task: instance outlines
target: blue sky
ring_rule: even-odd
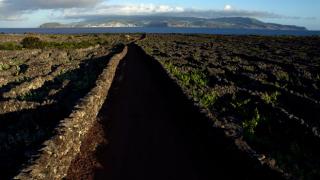
[[[179,0],[143,0],[141,1],[133,0],[56,0],[52,1],[48,0],[0,0],[0,27],[37,27],[41,24],[47,22],[60,22],[65,23],[84,20],[86,16],[102,15],[106,16],[115,14],[120,15],[150,14],[163,13],[175,14],[180,13],[188,14],[188,12],[193,12],[193,15],[200,14],[203,16],[204,12],[211,12],[212,17],[219,15],[233,16],[236,14],[242,16],[248,16],[268,22],[304,26],[312,30],[320,30],[320,0],[230,0]]]

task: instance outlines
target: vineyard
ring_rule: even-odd
[[[229,179],[320,179],[320,37],[265,36],[182,35],[174,34],[142,34],[42,35],[33,34],[15,35],[4,35],[0,34],[0,179],[95,179],[110,177],[115,179],[212,179],[222,177]]]
[[[224,129],[226,136],[233,138],[240,149],[256,159],[272,168],[277,169],[288,177],[295,177],[299,179],[320,179],[320,65],[319,47],[320,37],[276,37],[242,36],[170,35],[149,35],[146,39],[137,43],[149,54],[158,60],[178,83],[189,97],[205,112],[210,116],[215,127]]]
[[[122,35],[77,35],[73,36],[55,35],[0,35],[0,123],[0,156],[1,160],[0,164],[1,174],[0,178],[7,178],[17,174],[17,171],[25,164],[38,157],[38,152],[42,147],[44,142],[52,137],[56,134],[56,129],[60,122],[70,114],[79,100],[85,96],[95,85],[96,79],[106,67],[109,59],[116,53],[121,52],[122,48],[120,44],[129,41]]]

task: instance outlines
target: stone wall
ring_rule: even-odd
[[[44,148],[42,148],[38,159],[31,165],[22,170],[14,179],[20,179],[24,180],[31,179],[63,179],[67,174],[68,169],[72,161],[79,152],[83,139],[95,121],[98,113],[105,101],[114,78],[118,64],[124,58],[127,53],[127,47],[125,47],[121,53],[115,55],[109,62],[107,66],[99,77],[96,82],[96,86],[82,99],[79,102],[75,107],[73,111],[68,118],[62,120],[60,125],[57,129],[57,135],[44,143]]]
[[[244,157],[238,159],[244,160],[246,162],[241,162],[244,167],[251,169],[253,174],[265,174],[272,179],[291,179],[292,177],[277,166],[275,165],[275,161],[260,154],[250,147],[244,139],[237,133],[235,125],[230,123],[225,123],[219,120],[211,113],[209,109],[203,107],[198,103],[195,102],[193,98],[183,86],[179,82],[163,65],[160,60],[149,54],[140,45],[140,47],[144,52],[152,61],[154,68],[159,70],[163,76],[163,77],[168,79],[172,85],[178,89],[183,94],[186,99],[186,104],[188,103],[199,112],[199,116],[206,120],[211,128],[208,130],[214,132],[215,137],[211,140],[217,141],[221,141],[220,145],[221,144],[225,144],[228,148],[225,153],[235,154],[234,158],[239,157]],[[237,159],[233,160],[237,161]]]

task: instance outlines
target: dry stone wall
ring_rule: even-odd
[[[79,152],[83,139],[95,121],[96,117],[106,98],[114,78],[118,64],[124,58],[127,53],[127,47],[125,47],[121,53],[115,55],[109,62],[107,66],[97,80],[96,85],[84,98],[80,100],[69,117],[63,120],[57,130],[58,131],[57,135],[44,143],[45,147],[41,150],[39,158],[31,165],[22,170],[14,179],[20,179],[24,180],[31,179],[63,179],[67,174],[68,169],[72,161]]]

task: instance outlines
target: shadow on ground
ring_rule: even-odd
[[[78,156],[69,170],[68,179],[111,179],[115,180],[130,179],[148,180],[199,179],[280,179],[278,175],[260,166],[256,162],[252,162],[246,155],[239,152],[234,146],[232,140],[225,138],[223,130],[213,129],[210,122],[184,95],[180,88],[174,83],[170,79],[159,63],[146,55],[140,47],[131,43],[127,54],[117,72],[117,79],[113,84],[106,102],[98,115],[99,125],[93,128],[94,133],[90,133],[80,150],[86,151],[94,139],[101,138],[96,135],[104,135],[105,140],[98,140],[108,144],[100,145],[95,153],[86,157]],[[99,165],[88,169],[89,165]],[[104,131],[98,133],[97,129]]]
[[[69,116],[77,103],[82,98],[95,86],[95,81],[102,72],[113,55],[121,51],[123,47],[121,46],[116,46],[108,55],[101,57],[83,61],[79,68],[62,74],[58,76],[52,81],[47,82],[39,89],[31,91],[29,96],[23,98],[23,100],[34,102],[42,102],[49,99],[54,100],[54,104],[45,105],[36,109],[9,113],[0,115],[0,160],[0,179],[10,179],[19,172],[20,169],[31,161],[37,158],[37,155],[42,147],[43,142],[47,141],[56,134],[55,129],[59,124],[60,121]],[[51,96],[49,94],[53,89],[58,92]],[[65,85],[65,81],[70,82]]]

